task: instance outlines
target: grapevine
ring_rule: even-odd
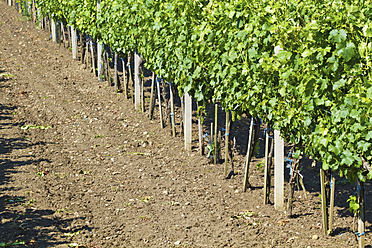
[[[273,125],[275,129],[280,130],[286,140],[296,144],[297,155],[306,154],[323,162],[323,168],[337,171],[352,182],[358,180],[365,181],[372,178],[370,167],[372,135],[372,97],[371,64],[372,10],[368,1],[314,0],[305,1],[291,0],[284,1],[264,0],[209,1],[171,0],[162,1],[146,0],[102,0],[100,11],[97,10],[97,2],[88,0],[36,0],[43,13],[64,21],[108,45],[118,52],[138,51],[146,61],[146,67],[176,84],[180,92],[189,92],[200,104],[218,100],[223,107],[232,111],[234,118],[238,118],[244,113],[262,118]]]

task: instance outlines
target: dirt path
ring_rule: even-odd
[[[223,169],[221,165],[210,165],[206,158],[184,152],[182,139],[170,137],[169,130],[161,130],[157,120],[150,121],[145,113],[134,110],[130,101],[125,100],[104,83],[99,83],[96,78],[77,61],[73,61],[69,50],[51,42],[47,33],[37,28],[0,0],[0,79],[0,242],[10,243],[19,240],[26,243],[12,247],[226,247],[351,247],[357,245],[352,230],[352,217],[345,208],[345,197],[355,189],[339,185],[335,224],[337,234],[330,238],[322,235],[316,169],[309,169],[305,182],[309,192],[305,201],[300,192],[296,192],[295,218],[288,220],[282,211],[275,211],[272,205],[263,206],[262,201],[262,173],[251,167],[253,189],[246,193],[242,193],[242,176],[238,175],[229,180],[222,179]],[[367,217],[370,227],[371,214],[369,210]],[[370,234],[367,234],[367,244],[371,244]]]

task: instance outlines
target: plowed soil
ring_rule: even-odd
[[[192,153],[185,152],[181,134],[171,137],[169,126],[161,130],[156,108],[154,120],[149,120],[148,113],[135,110],[131,100],[124,99],[123,94],[117,93],[104,82],[99,82],[95,76],[78,61],[72,60],[71,51],[62,45],[52,42],[48,32],[37,28],[35,24],[0,0],[0,240],[0,247],[10,246],[15,247],[338,247],[356,247],[357,243],[353,228],[353,216],[348,210],[347,197],[356,191],[356,187],[337,177],[334,231],[330,236],[324,235],[322,230],[319,191],[319,164],[313,167],[310,160],[305,161],[302,172],[307,191],[306,196],[299,190],[295,192],[294,218],[287,218],[284,211],[275,210],[273,204],[263,205],[263,174],[258,165],[263,156],[256,157],[250,169],[250,181],[252,188],[242,193],[242,167],[246,146],[248,123],[244,118],[235,124],[232,135],[236,137],[237,143],[235,154],[235,175],[229,179],[223,179],[223,164],[212,165],[205,156],[200,156],[196,148]],[[367,182],[367,231],[372,226],[371,185]],[[371,234],[366,233],[366,244],[372,247]],[[197,132],[194,132],[194,147],[197,148]],[[221,116],[219,129],[223,127],[223,116]]]

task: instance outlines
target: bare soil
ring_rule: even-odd
[[[322,232],[319,190],[319,164],[312,168],[310,159],[305,161],[302,173],[307,191],[306,200],[301,190],[295,192],[294,218],[287,218],[284,211],[277,211],[272,204],[263,205],[263,172],[256,167],[262,160],[262,146],[250,169],[250,181],[252,188],[242,193],[242,167],[246,146],[248,123],[244,118],[236,123],[232,134],[237,140],[235,155],[235,175],[226,181],[223,176],[223,164],[212,165],[205,156],[200,156],[197,150],[197,128],[195,124],[193,153],[184,152],[182,136],[171,137],[169,126],[161,130],[156,108],[154,120],[149,120],[148,114],[134,109],[132,101],[124,99],[123,94],[117,93],[104,82],[98,82],[97,78],[78,61],[72,60],[71,50],[50,41],[50,35],[0,0],[0,222],[0,246],[25,247],[335,247],[356,247],[357,243],[353,228],[353,216],[348,210],[347,197],[356,191],[356,187],[337,177],[336,190],[336,203],[333,235],[327,236]],[[367,230],[371,229],[372,215],[371,184],[366,184],[367,209]],[[365,235],[367,247],[371,247],[371,233]],[[224,127],[224,117],[222,109],[219,128]],[[214,113],[211,105],[207,109],[210,118]],[[210,122],[207,117],[205,124],[205,133]],[[25,243],[20,245],[13,244],[18,240]]]

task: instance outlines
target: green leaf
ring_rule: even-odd
[[[256,49],[255,48],[251,48],[248,50],[249,58],[250,59],[252,59],[256,57],[257,53]]]
[[[277,55],[276,55],[279,61],[283,62],[287,62],[291,58],[292,54],[291,52],[283,50],[279,50],[281,51],[278,51]]]
[[[356,109],[352,109],[350,113],[350,117],[355,118],[357,118],[359,114],[358,110]]]
[[[372,37],[372,28],[371,23],[367,24],[364,25],[362,31],[363,29],[363,32],[364,36],[368,37]]]
[[[355,55],[355,47],[354,43],[350,42],[348,43],[347,43],[346,47],[343,48],[339,50],[339,55],[344,58],[346,62],[350,61]]]
[[[343,159],[342,157],[341,163],[350,166],[353,164],[354,160],[354,159],[351,152],[348,150],[346,150],[342,155]]]
[[[330,32],[329,39],[335,41],[333,42],[339,43],[346,40],[347,32],[343,29],[339,30],[335,29]]]
[[[372,131],[369,131],[366,136],[365,139],[368,141],[372,139]]]

